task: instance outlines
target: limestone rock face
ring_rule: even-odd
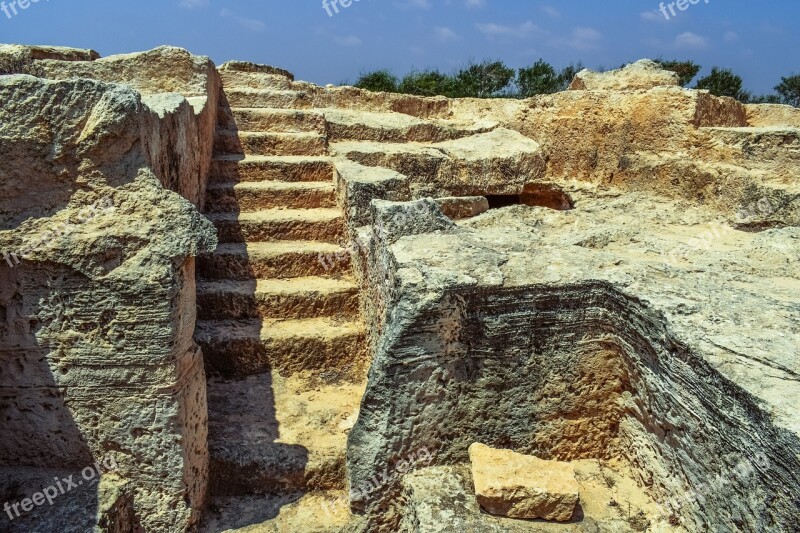
[[[19,60],[40,60],[47,59],[67,61],[93,61],[100,58],[100,54],[94,50],[55,46],[43,46],[31,45],[27,46],[19,45],[0,45],[0,58],[15,58]]]
[[[336,178],[338,183],[339,201],[347,215],[348,223],[353,227],[363,227],[371,222],[371,202],[376,199],[391,201],[406,201],[411,199],[407,177],[390,169],[369,167],[347,160],[336,162]]]
[[[253,73],[273,75],[276,75],[288,78],[290,81],[294,81],[294,75],[289,72],[289,71],[272,66],[242,61],[229,61],[220,66],[220,71],[236,72]]]
[[[542,460],[535,457],[518,454],[512,451],[495,449],[475,442],[469,449],[469,453],[476,496],[481,507],[492,514],[525,519],[543,518],[547,520],[568,521],[572,518],[579,498],[579,485],[575,479],[573,469],[568,463]]]
[[[644,59],[625,66],[621,69],[599,73],[586,69],[578,73],[570,85],[569,90],[604,90],[619,91],[646,90],[661,86],[679,86],[679,76],[674,72],[662,69],[658,64],[653,61]]]
[[[373,200],[372,206],[373,212],[372,216],[379,235],[386,239],[393,241],[402,237],[442,231],[443,232],[455,229],[455,224],[442,213],[437,203],[431,199],[424,199],[414,202],[394,202],[379,200]]]
[[[448,217],[454,220],[469,218],[488,211],[490,207],[487,198],[483,196],[475,197],[453,197],[437,198],[436,201],[442,212]]]
[[[498,127],[497,123],[492,121],[453,120],[435,119],[423,119],[403,113],[376,113],[359,110],[350,110],[335,108],[323,110],[331,139],[335,141],[352,140],[365,140],[377,142],[440,142],[462,138],[482,133],[487,133]]]
[[[747,104],[746,107],[748,125],[752,127],[783,127],[800,128],[800,109],[788,105],[768,104]]]
[[[545,169],[545,161],[538,143],[515,132],[505,129],[496,129],[489,132],[447,141],[430,144],[417,143],[387,144],[374,142],[350,141],[335,143],[332,149],[338,154],[364,166],[389,168],[408,177],[409,187],[414,197],[474,196],[481,194],[518,194],[522,192],[526,183],[542,179]]]
[[[142,137],[150,152],[149,156],[165,186],[178,192],[199,207],[204,203],[204,193],[210,167],[210,157],[197,157],[198,153],[207,154],[211,152],[221,82],[213,64],[207,57],[195,56],[180,48],[166,46],[145,52],[113,56],[99,60],[96,52],[69,48],[10,45],[2,45],[0,49],[0,59],[12,69],[9,73],[31,74],[41,78],[59,80],[83,78],[127,85],[140,92],[156,117],[149,125],[150,131]],[[181,124],[178,130],[172,124]]]
[[[123,83],[144,94],[154,94],[175,92],[187,98],[194,97],[218,97],[212,90],[217,77],[213,63],[207,57],[194,55],[183,49],[169,46],[163,46],[150,51],[110,56],[92,61],[70,61],[48,60],[37,62],[44,71],[44,77],[58,79],[81,77],[114,83]]]
[[[208,529],[426,532],[762,531],[795,526],[800,478],[798,261],[800,254],[800,141],[796,110],[782,106],[752,106],[677,86],[676,77],[645,61],[608,74],[580,73],[572,90],[523,100],[427,98],[308,84],[275,67],[233,61],[216,70],[210,60],[173,47],[102,59],[89,51],[14,46],[0,48],[1,72],[35,74],[0,77],[0,395],[0,502],[26,497],[30,480],[72,475],[110,452],[118,467],[64,507],[42,508],[2,531],[52,530],[62,516],[84,530],[194,531],[211,484],[218,494]],[[559,524],[481,513],[474,487],[507,514],[528,514],[529,491],[518,500],[468,468],[469,447],[476,442],[553,461],[570,461],[580,488],[582,518]],[[490,477],[523,483],[500,464],[492,464]],[[200,258],[196,287],[194,255],[214,249],[218,230],[223,245]],[[362,373],[365,339],[371,349],[369,378]]]
[[[4,162],[0,170],[0,281],[0,416],[3,421],[3,437],[0,441],[0,467],[30,467],[80,475],[83,469],[111,453],[122,492],[85,486],[80,500],[89,504],[71,508],[67,497],[52,507],[41,507],[40,522],[11,524],[24,530],[41,530],[46,523],[62,523],[70,513],[85,514],[80,520],[102,520],[110,530],[131,530],[113,524],[134,520],[148,531],[181,531],[195,526],[205,502],[208,466],[205,378],[202,355],[193,341],[195,308],[194,256],[216,247],[216,230],[180,192],[197,192],[204,181],[199,169],[210,166],[210,143],[203,147],[200,138],[212,136],[183,96],[143,96],[130,86],[82,78],[51,80],[16,75],[0,77],[0,154]],[[115,65],[124,71],[127,62],[118,58]]]
[[[547,459],[567,460],[624,456],[640,469],[640,481],[663,505],[667,519],[672,511],[691,527],[718,526],[757,531],[768,521],[787,524],[797,505],[783,483],[800,483],[796,455],[800,449],[799,428],[787,399],[796,395],[797,351],[796,308],[776,285],[768,291],[759,279],[778,275],[796,279],[796,227],[753,233],[717,228],[709,211],[588,186],[567,190],[577,206],[569,212],[522,206],[496,210],[468,220],[451,231],[400,237],[385,248],[376,243],[370,280],[387,280],[369,301],[380,311],[376,356],[358,422],[350,434],[348,456],[351,479],[358,484],[380,472],[384,465],[422,446],[435,447],[434,465],[464,463],[470,443],[483,441]],[[760,327],[749,309],[768,309],[784,336]],[[769,371],[753,373],[745,353],[754,353],[765,367],[780,368],[780,377]],[[711,230],[705,245],[682,246],[680,234],[696,235]],[[752,497],[753,490],[776,496],[769,508]],[[708,322],[702,309],[711,307],[717,320]],[[765,405],[771,416],[759,416],[757,405]],[[726,483],[708,484],[720,475]]]
[[[4,502],[14,503],[38,493],[45,487],[57,486],[52,483],[57,479],[65,486],[64,480],[72,476],[72,482],[84,481],[81,485],[55,497],[50,493],[55,513],[47,501],[41,506],[37,506],[28,513],[22,513],[9,523],[6,515],[1,518],[4,532],[15,533],[27,533],[31,531],[89,531],[98,530],[113,533],[125,533],[135,530],[136,524],[133,502],[134,495],[129,482],[113,473],[104,473],[101,478],[90,482],[91,488],[83,487],[86,483],[79,472],[59,469],[48,469],[17,467],[1,467],[0,472],[0,495]]]
[[[481,510],[473,490],[474,485],[469,465],[439,466],[421,468],[404,476],[401,482],[402,506],[399,526],[395,530],[411,533],[456,533],[460,532],[493,533],[629,533],[646,530],[667,533],[685,533],[684,529],[659,516],[659,508],[655,503],[651,503],[635,481],[616,469],[593,461],[577,461],[572,464],[581,487],[581,513],[576,512],[571,522],[515,519],[491,514]]]

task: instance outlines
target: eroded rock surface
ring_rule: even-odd
[[[100,58],[100,54],[94,50],[55,46],[28,46],[8,44],[2,44],[0,47],[0,57],[4,60],[15,60],[21,62],[27,62],[46,59],[65,61],[93,61]]]
[[[182,95],[143,95],[129,85],[99,81],[102,69],[91,71],[96,62],[63,61],[84,72],[82,79],[50,80],[21,75],[0,76],[0,154],[5,162],[0,170],[0,246],[4,256],[0,269],[0,410],[3,420],[0,465],[13,469],[4,476],[3,493],[19,485],[17,468],[52,469],[80,478],[82,470],[111,453],[116,465],[99,486],[84,486],[50,506],[11,521],[3,514],[1,530],[46,530],[51,523],[66,531],[85,531],[95,524],[117,532],[139,527],[152,531],[176,531],[195,527],[205,503],[208,465],[205,379],[202,354],[193,340],[195,311],[194,256],[217,246],[213,226],[191,205],[205,185],[201,169],[210,165],[210,142],[204,146],[202,120]],[[117,70],[134,66],[117,57]],[[15,489],[13,499],[32,496]],[[60,64],[55,59],[36,63]],[[149,77],[154,90],[157,77]]]
[[[370,528],[392,530],[411,513],[393,507],[402,492],[399,478],[373,485],[422,449],[431,450],[436,465],[465,463],[469,444],[477,441],[553,460],[622,460],[630,465],[641,491],[659,502],[652,520],[691,527],[734,527],[754,531],[767,524],[785,522],[795,509],[786,487],[797,482],[792,454],[797,442],[783,395],[730,374],[734,363],[717,359],[719,349],[694,343],[716,325],[729,324],[715,344],[744,354],[770,342],[787,352],[784,340],[766,331],[744,348],[747,335],[729,336],[743,316],[700,324],[708,316],[725,316],[738,300],[753,298],[757,290],[725,291],[720,278],[709,274],[739,261],[737,287],[761,285],[769,260],[751,267],[752,254],[738,253],[702,268],[682,264],[697,250],[730,246],[730,240],[769,228],[793,228],[798,214],[791,110],[749,109],[735,101],[677,87],[675,76],[643,63],[620,72],[606,73],[595,87],[520,101],[425,98],[315,86],[268,69],[247,68],[228,73],[229,129],[241,124],[243,131],[220,146],[235,149],[237,136],[245,156],[225,179],[323,180],[328,162],[334,167],[338,203],[346,217],[349,252],[324,252],[320,264],[338,267],[355,262],[373,361],[367,390],[348,442],[349,486],[374,488],[349,494],[355,508],[366,512]],[[486,196],[490,212],[455,225],[439,211],[475,195]],[[682,327],[685,303],[673,313],[667,285],[678,283],[678,294],[712,294],[697,305],[697,321]],[[767,366],[777,365],[792,376],[794,356],[772,355]],[[781,502],[769,510],[756,494],[771,494]],[[280,135],[250,133],[271,123]],[[711,488],[704,481],[716,475],[730,481]],[[796,336],[789,317],[782,327]],[[766,123],[784,131],[757,130]],[[256,155],[270,146],[276,156]]]
[[[788,523],[797,510],[792,494],[800,472],[795,462],[798,428],[787,398],[795,396],[797,365],[796,303],[786,299],[784,285],[796,279],[795,228],[754,234],[730,229],[709,247],[682,248],[674,265],[667,258],[685,238],[705,232],[716,221],[707,212],[636,196],[594,190],[584,197],[578,189],[570,191],[577,204],[571,212],[521,206],[491,212],[467,221],[460,230],[401,237],[385,250],[376,250],[375,274],[392,280],[380,299],[385,321],[362,410],[350,439],[350,471],[355,481],[372,476],[373,466],[388,464],[423,445],[436,449],[435,464],[465,462],[468,445],[477,441],[557,460],[623,456],[640,470],[640,481],[687,525],[719,524],[755,531],[767,523]],[[751,312],[755,307],[772,318],[767,327]],[[706,480],[721,477],[727,481],[711,489]],[[771,287],[761,279],[775,277],[786,280]],[[704,321],[708,307],[714,308],[715,321]],[[766,417],[756,405],[769,405]]]
[[[569,90],[608,90],[621,91],[646,90],[662,86],[679,86],[679,77],[676,73],[661,69],[659,65],[653,61],[647,60],[641,60],[616,70],[600,73],[585,69],[578,73],[570,85]]]
[[[535,180],[544,175],[545,162],[538,144],[516,132],[504,129],[496,129],[490,132],[454,140],[434,143],[399,143],[387,144],[361,141],[339,142],[332,147],[335,153],[365,166],[390,168],[408,177],[412,196],[417,198],[427,196],[474,196],[478,194],[512,194],[521,192],[527,180]]]
[[[800,484],[798,398],[798,184],[798,110],[784,106],[749,105],[678,87],[674,76],[645,61],[606,74],[580,73],[571,91],[522,100],[425,98],[306,84],[280,68],[233,61],[216,70],[209,60],[172,47],[100,60],[90,51],[14,47],[1,49],[26,76],[1,77],[0,245],[18,255],[0,269],[0,405],[11,436],[0,445],[0,465],[69,472],[110,451],[120,467],[85,497],[91,512],[79,519],[124,531],[132,523],[157,532],[195,529],[211,487],[205,530],[322,531],[493,531],[790,530],[796,522]],[[469,445],[476,442],[548,460],[570,461],[581,486],[579,508],[568,523],[531,522],[481,514],[467,462]],[[23,497],[18,484],[3,482],[8,498]]]

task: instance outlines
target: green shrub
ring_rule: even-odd
[[[411,72],[403,78],[398,87],[398,92],[408,94],[422,96],[438,96],[457,97],[456,83],[453,77],[447,75],[442,73],[437,70],[427,70]]]
[[[455,95],[461,97],[487,98],[500,95],[503,91],[508,89],[514,75],[514,70],[510,68],[500,61],[485,61],[478,64],[471,64],[463,68],[456,73],[453,79],[455,83]]]
[[[356,83],[354,87],[376,92],[398,92],[398,79],[389,71],[385,69],[362,74]]]
[[[724,96],[731,97],[743,102],[747,102],[752,98],[749,92],[743,90],[743,81],[741,77],[735,74],[729,69],[721,69],[717,67],[713,67],[711,73],[698,81],[695,88],[709,91],[716,96]]]
[[[762,104],[760,103],[773,104],[782,104],[786,102],[782,99],[779,95],[775,94],[765,95],[753,96],[750,98],[749,103],[755,103]]]
[[[781,83],[774,88],[776,90],[782,102],[796,107],[800,107],[800,75],[793,75],[788,77],[783,77]]]
[[[525,98],[541,94],[550,94],[560,91],[562,86],[562,79],[552,66],[540,58],[533,66],[519,69],[515,82],[520,97]]]
[[[676,60],[666,61],[658,59],[654,61],[659,64],[663,69],[678,73],[680,80],[680,84],[686,88],[697,75],[701,69],[701,66],[691,61],[674,61]]]

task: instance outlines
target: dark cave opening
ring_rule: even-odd
[[[486,195],[489,205],[489,209],[497,209],[507,207],[514,205],[518,205],[522,203],[520,195]]]

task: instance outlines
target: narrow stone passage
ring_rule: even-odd
[[[225,93],[220,111],[213,164],[205,211],[219,231],[220,248],[199,260],[197,288],[198,322],[195,337],[204,350],[208,378],[210,475],[211,497],[224,516],[216,517],[228,526],[276,517],[282,505],[301,500],[319,506],[332,499],[344,505],[346,432],[353,426],[365,384],[365,332],[359,314],[358,287],[350,271],[343,216],[337,204],[324,117],[321,113],[285,107],[302,107],[303,94],[283,89],[289,81],[285,76],[221,70]],[[263,510],[265,516],[251,517],[236,509]],[[253,505],[253,498],[262,499],[262,505]]]

